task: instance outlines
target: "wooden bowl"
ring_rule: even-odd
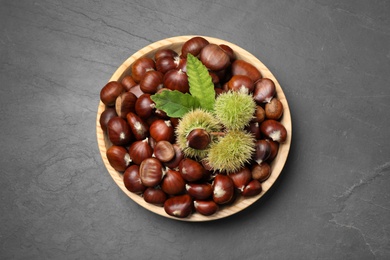
[[[245,197],[239,196],[234,203],[228,206],[221,206],[217,213],[208,217],[195,212],[186,218],[177,218],[169,216],[164,210],[164,208],[147,203],[141,196],[127,190],[123,182],[123,175],[112,167],[109,163],[106,154],[107,149],[112,145],[102,130],[99,121],[101,113],[105,110],[105,105],[100,101],[97,114],[96,122],[96,126],[98,146],[105,166],[113,179],[122,191],[134,201],[146,209],[162,216],[176,220],[196,222],[216,220],[230,216],[241,211],[254,203],[262,197],[271,187],[275,183],[283,168],[287,159],[291,143],[292,131],[292,125],[290,112],[287,100],[280,85],[274,76],[263,63],[247,51],[232,43],[219,39],[210,37],[202,36],[211,43],[221,44],[225,44],[231,47],[237,55],[237,59],[241,59],[251,63],[262,73],[263,77],[272,79],[276,86],[276,94],[278,98],[282,103],[284,107],[284,113],[281,122],[285,127],[288,133],[287,140],[279,148],[278,154],[271,164],[272,174],[266,181],[262,183],[262,187],[263,191],[258,195],[253,197]],[[131,74],[131,67],[134,61],[139,58],[145,56],[153,58],[156,51],[160,49],[169,48],[174,50],[180,54],[182,44],[196,35],[188,35],[169,38],[155,42],[141,49],[126,60],[114,73],[109,81],[119,81],[125,76]]]

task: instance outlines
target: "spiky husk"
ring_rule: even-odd
[[[210,133],[213,132],[217,132],[221,130],[221,126],[218,121],[211,113],[206,111],[202,109],[196,109],[184,115],[182,119],[180,120],[178,125],[176,129],[177,142],[180,147],[183,151],[186,156],[198,159],[202,159],[208,154],[208,149],[200,150],[195,149],[187,146],[187,136],[192,130],[200,128],[205,130]],[[216,138],[211,138],[211,144],[215,139]]]
[[[256,108],[256,104],[252,97],[248,94],[234,91],[228,91],[230,92],[223,93],[218,96],[215,102],[214,111],[216,117],[227,129],[236,130],[243,129],[249,123],[252,118]]]
[[[255,150],[255,139],[253,135],[243,130],[232,130],[227,132],[225,136],[220,138],[218,141],[212,144],[208,152],[207,160],[209,164],[214,170],[229,173],[234,172],[242,168],[246,163],[250,162],[250,161]]]

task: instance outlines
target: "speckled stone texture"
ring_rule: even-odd
[[[144,0],[124,1],[0,0],[0,209],[0,259],[390,259],[390,23],[390,1],[336,1],[314,0],[290,1],[235,1],[231,0],[171,1]],[[100,90],[121,63],[139,49],[153,42],[170,37],[191,34],[211,36],[235,43],[258,57],[275,74],[288,98],[293,120],[293,137],[289,159],[278,181],[264,197],[246,210],[222,220],[202,223],[189,223],[172,220],[156,215],[135,204],[117,187],[105,168],[100,157],[96,139],[95,124]]]

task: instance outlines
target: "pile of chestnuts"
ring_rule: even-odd
[[[283,115],[283,105],[277,96],[274,82],[268,78],[264,78],[256,67],[246,61],[238,59],[232,48],[224,44],[215,44],[198,35],[183,43],[180,54],[169,48],[157,50],[153,57],[140,57],[131,65],[131,72],[117,81],[110,81],[101,89],[100,98],[106,107],[100,116],[100,126],[110,142],[106,155],[111,166],[123,175],[124,185],[129,191],[140,195],[147,203],[162,206],[168,215],[180,218],[186,218],[194,212],[207,216],[214,214],[222,207],[230,205],[240,196],[246,197],[258,195],[262,192],[262,183],[268,179],[272,172],[271,163],[276,157],[280,144],[286,141],[287,135],[286,129],[280,121]],[[207,69],[214,85],[216,96],[229,92],[239,92],[251,96],[255,103],[255,109],[250,121],[245,127],[245,131],[253,136],[254,143],[250,161],[245,163],[239,170],[225,172],[212,168],[208,162],[195,157],[187,156],[177,142],[177,128],[182,118],[169,117],[165,111],[158,109],[152,99],[153,95],[162,91],[179,91],[186,94],[190,89],[187,74],[187,57],[188,53],[198,58]],[[196,129],[186,136],[187,145],[195,149],[206,149],[209,136],[200,130]]]

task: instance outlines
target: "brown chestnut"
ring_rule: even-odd
[[[195,210],[199,213],[205,216],[209,216],[214,214],[218,211],[219,207],[218,204],[211,200],[194,200],[194,202],[193,202]]]
[[[242,195],[245,197],[254,196],[260,194],[262,191],[262,187],[261,183],[257,180],[252,180],[243,190]]]
[[[147,118],[151,117],[154,114],[155,110],[155,104],[151,99],[151,94],[145,93],[138,97],[138,98],[135,104],[135,111],[138,116],[144,119]]]
[[[161,183],[161,189],[166,193],[169,195],[175,195],[183,193],[185,190],[185,184],[186,186],[185,180],[184,180],[179,172],[171,169],[167,169],[166,173]]]
[[[142,140],[149,136],[149,127],[137,114],[130,112],[129,112],[126,117],[127,121],[134,136],[136,140]]]
[[[183,93],[185,93],[189,92],[189,85],[188,78],[187,74],[183,71],[179,69],[174,69],[165,73],[163,80],[163,85],[167,88],[171,90],[177,90]]]
[[[106,154],[108,160],[111,166],[116,170],[121,172],[125,171],[128,166],[130,165],[131,161],[130,156],[127,151],[124,147],[120,146],[113,145],[107,149]]]
[[[129,92],[124,92],[118,96],[116,100],[115,107],[118,116],[119,116],[123,118],[126,118],[127,113],[131,112],[135,112],[135,105],[137,98],[133,93]]]
[[[252,133],[255,138],[255,139],[259,139],[261,138],[260,125],[259,123],[255,121],[251,121],[248,126],[245,127],[245,128],[248,132]]]
[[[153,158],[148,158],[142,161],[140,165],[139,172],[142,183],[146,186],[150,187],[158,185],[161,181],[165,173],[163,167],[161,163],[158,159],[151,157]]]
[[[169,161],[164,163],[164,165],[172,169],[174,169],[179,166],[180,161],[184,158],[184,154],[179,145],[175,143],[174,142],[173,146],[175,153],[174,157],[173,159]]]
[[[247,167],[245,167],[241,169],[240,170],[229,174],[229,176],[232,180],[234,184],[234,187],[241,192],[242,192],[246,185],[251,181],[252,177],[251,170]]]
[[[149,128],[150,136],[157,142],[164,140],[168,141],[172,143],[173,143],[175,136],[174,129],[171,124],[170,120],[165,120],[159,119],[157,120],[156,120],[151,124]]]
[[[145,140],[139,140],[132,143],[128,151],[131,159],[133,163],[139,165],[146,159],[152,157],[153,153],[153,149],[150,146],[148,142],[148,138],[143,139]]]
[[[170,70],[178,68],[180,60],[179,58],[165,57],[161,58],[156,61],[156,70],[164,74]]]
[[[205,46],[209,44],[209,42],[204,38],[199,36],[195,36],[188,40],[184,43],[181,49],[181,54],[183,58],[186,58],[188,53],[190,53],[194,56],[198,56],[200,52]]]
[[[123,175],[123,179],[126,189],[137,194],[140,194],[144,192],[146,188],[147,187],[143,185],[139,175],[139,166],[137,165],[130,165],[125,171]]]
[[[159,206],[163,206],[165,202],[167,199],[167,194],[159,188],[153,187],[148,187],[143,193],[143,197],[146,202]]]
[[[192,198],[187,194],[183,194],[185,195],[180,195],[169,198],[165,201],[164,205],[164,209],[165,211],[168,215],[180,218],[184,218],[189,216],[192,212],[193,208],[193,203]]]
[[[128,75],[122,78],[121,82],[123,86],[125,91],[129,91],[138,84],[134,81],[134,80],[131,75]]]
[[[265,114],[266,118],[270,119],[279,120],[283,114],[283,105],[279,99],[275,98],[272,98],[270,102],[265,104]]]
[[[107,131],[107,125],[110,119],[117,116],[117,114],[115,108],[111,107],[107,107],[101,114],[99,121],[100,124],[103,131],[104,132],[106,133]]]
[[[251,172],[252,178],[258,180],[258,181],[263,182],[269,178],[271,174],[271,169],[270,165],[266,162],[262,162],[261,164],[256,164],[252,166]]]
[[[218,45],[222,48],[229,57],[231,62],[232,62],[236,59],[236,55],[233,49],[230,46],[223,44]]]
[[[255,66],[248,62],[243,60],[237,59],[232,63],[231,70],[233,76],[236,75],[244,75],[250,77],[254,83],[258,80],[262,78],[262,76],[260,72]]]
[[[261,164],[263,162],[267,160],[270,155],[271,149],[269,142],[263,139],[259,140],[257,140],[255,144],[255,151],[253,159],[254,159],[257,164]]]
[[[213,185],[213,200],[218,204],[225,204],[230,203],[232,199],[234,194],[234,184],[232,180],[229,176],[221,174],[219,174],[214,178]]]
[[[155,63],[153,59],[146,57],[141,57],[134,61],[134,62],[131,69],[132,69],[132,74],[131,74],[135,82],[139,83],[142,79],[147,71],[151,70],[155,70]]]
[[[140,89],[145,93],[153,94],[163,87],[163,79],[164,75],[161,71],[149,70],[151,71],[147,71],[140,82]]]
[[[162,141],[158,141],[154,147],[154,156],[162,162],[162,163],[167,162],[173,159],[175,155],[175,151],[173,145],[169,142],[165,140],[160,140]]]
[[[213,188],[211,184],[209,183],[187,183],[185,186],[186,189],[189,195],[190,195],[194,198],[199,200],[203,200],[207,199],[211,197],[213,193]]]
[[[271,150],[270,155],[267,160],[268,163],[272,162],[276,157],[278,153],[279,147],[279,143],[268,139],[266,139],[270,144]]]
[[[129,126],[126,121],[122,118],[118,116],[111,118],[107,124],[107,134],[110,141],[115,145],[126,145],[130,143],[132,141],[133,137]]]
[[[255,113],[254,117],[255,116],[254,120],[259,123],[263,122],[265,119],[265,112],[264,108],[258,105],[256,107]]]
[[[253,93],[253,97],[255,101],[259,104],[265,103],[269,103],[275,95],[276,91],[276,88],[274,83],[271,79],[267,78],[263,78],[255,82],[255,88]]]
[[[282,143],[286,141],[287,135],[287,131],[283,124],[278,121],[270,119],[266,120],[260,124],[260,130],[261,132],[265,137],[277,142]]]
[[[191,182],[197,181],[202,179],[206,173],[206,171],[204,167],[198,162],[192,159],[188,158],[184,158],[180,163],[179,166],[179,170],[185,180]]]
[[[211,138],[209,133],[205,130],[200,128],[197,128],[190,131],[186,138],[187,140],[187,146],[193,148],[193,149],[202,150],[206,149],[209,145],[211,141]]]
[[[117,98],[124,90],[124,89],[123,85],[119,82],[115,81],[110,81],[101,89],[100,94],[100,98],[103,103],[107,106],[114,106]]]
[[[249,77],[244,75],[235,75],[228,81],[227,85],[228,89],[232,91],[235,91],[248,94],[253,92],[254,88],[254,84],[253,80]]]
[[[168,48],[163,48],[165,49],[161,49],[157,50],[155,54],[154,55],[154,60],[157,61],[161,59],[162,58],[171,57],[169,58],[174,58],[179,56],[178,53],[173,50]]]
[[[229,56],[219,45],[211,43],[203,47],[200,53],[199,58],[201,61],[208,69],[216,71],[224,69],[230,65],[230,58]]]

